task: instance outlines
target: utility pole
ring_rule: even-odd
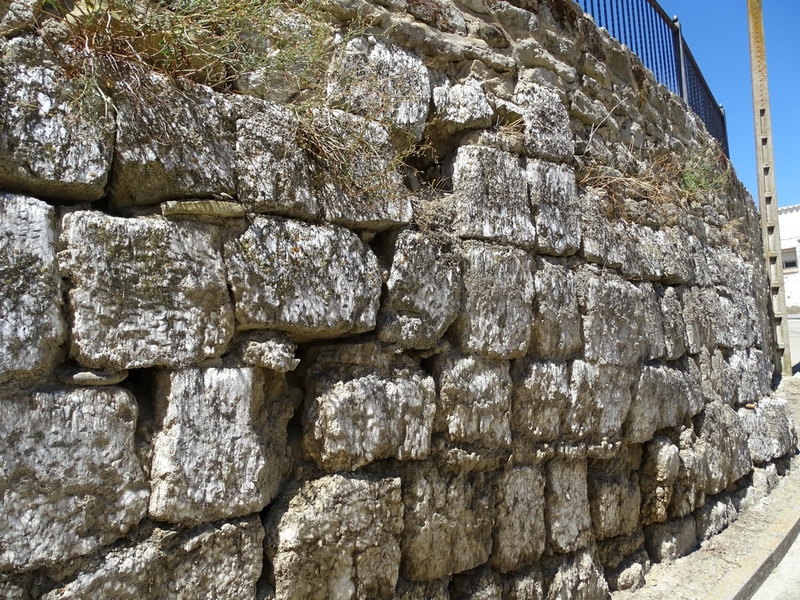
[[[781,373],[788,376],[792,376],[792,363],[790,355],[780,239],[773,146],[768,87],[765,43],[763,23],[762,0],[747,0],[748,8],[752,82],[755,125],[759,205],[762,228],[762,238],[765,256],[769,271],[770,291],[772,303],[776,341],[774,360],[775,373]]]

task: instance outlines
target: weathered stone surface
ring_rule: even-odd
[[[84,386],[111,386],[116,385],[127,379],[129,374],[127,370],[115,371],[110,371],[81,368],[70,368],[60,373],[58,378],[61,382],[69,385]]]
[[[601,273],[594,268],[581,268],[577,274],[577,290],[582,319],[582,327],[584,343],[584,357],[588,361],[614,365],[631,365],[637,362],[644,352],[644,315],[642,294],[636,286],[614,275]]]
[[[604,574],[605,578],[611,591],[618,590],[635,590],[645,586],[645,576],[650,569],[651,565],[649,556],[645,550],[642,548],[634,553],[626,557],[620,564],[613,568],[604,568]]]
[[[229,219],[239,219],[245,217],[246,213],[244,208],[240,203],[217,200],[189,200],[183,201],[172,200],[161,203],[161,212],[164,217],[171,219],[185,219],[213,223],[223,223]]]
[[[474,356],[464,356],[451,352],[435,356],[433,364],[433,373],[438,394],[434,427],[435,431],[444,433],[449,443],[458,445],[465,444],[492,450],[509,447],[511,440],[509,420],[511,391],[511,381],[508,361],[489,360]]]
[[[531,156],[540,157],[550,160],[560,161],[569,159],[574,152],[574,144],[567,110],[554,90],[531,82],[523,89],[518,90],[515,96],[515,102],[523,120],[524,126],[524,141],[526,150]]]
[[[238,199],[250,212],[269,213],[312,219],[318,215],[320,208],[318,198],[312,186],[309,161],[305,153],[297,144],[298,120],[290,110],[271,103],[264,103],[264,110],[246,119],[236,121],[235,171]]]
[[[274,567],[275,600],[342,598],[367,599],[393,596],[398,576],[401,555],[399,537],[403,527],[403,506],[399,479],[349,475],[331,475],[301,484],[298,490],[281,496],[266,516],[266,552]]]
[[[394,597],[398,600],[450,600],[448,589],[449,578],[424,583],[410,582],[402,580],[398,581]]]
[[[708,499],[705,505],[701,507],[696,511],[694,516],[696,525],[696,537],[698,541],[706,540],[722,531],[738,519],[738,510],[733,498],[730,495],[722,494],[712,499]]]
[[[7,35],[19,32],[34,27],[35,20],[42,8],[43,0],[4,0],[0,5],[0,35]]]
[[[375,256],[353,233],[339,227],[310,225],[278,218],[258,217],[243,235],[225,244],[225,259],[228,270],[228,278],[236,304],[236,320],[241,329],[265,328],[286,331],[298,338],[324,338],[374,329],[381,286],[380,274]]]
[[[659,295],[661,310],[661,320],[663,328],[665,349],[664,359],[669,360],[675,360],[681,357],[687,350],[686,333],[686,328],[683,318],[679,295],[674,287],[665,287],[660,290]]]
[[[402,573],[405,578],[415,581],[430,581],[479,566],[487,561],[491,553],[493,517],[491,513],[494,504],[493,497],[486,474],[478,472],[467,474],[448,474],[440,471],[433,464],[423,464],[409,469],[403,476],[403,487],[404,521],[402,547]]]
[[[562,418],[562,432],[573,439],[601,438],[618,439],[632,402],[632,388],[636,378],[636,370],[632,368],[622,368],[605,364],[595,364],[577,360],[572,363],[570,387],[570,403],[567,411]]]
[[[530,342],[532,326],[531,301],[533,294],[533,279],[528,255],[521,250],[491,246],[477,242],[466,243],[462,255],[462,279],[461,310],[454,324],[455,334],[463,352],[477,354],[490,358],[516,358],[525,354]]]
[[[578,200],[574,173],[571,168],[538,160],[528,161],[525,173],[528,183],[531,203],[536,213],[535,221],[536,227],[536,248],[539,253],[554,255],[572,255],[580,248],[581,234],[580,206]]]
[[[453,576],[449,588],[449,596],[451,600],[502,600],[503,596],[503,582],[501,576],[485,567],[476,572],[470,573],[460,574]]]
[[[590,470],[588,474],[588,494],[592,525],[592,529],[596,538],[600,540],[621,535],[628,535],[634,532],[638,526],[638,518],[641,501],[640,489],[637,480],[629,478],[620,472],[606,472]]]
[[[56,363],[59,347],[65,337],[65,324],[60,311],[61,285],[56,263],[55,242],[54,210],[45,203],[30,197],[0,193],[0,309],[2,316],[0,323],[0,384],[12,377],[26,377],[48,371]]]
[[[642,309],[644,314],[643,321],[643,356],[652,360],[658,359],[663,357],[665,353],[665,339],[661,308],[659,298],[656,292],[651,284],[647,282],[641,282],[635,285],[641,294],[642,302]]]
[[[3,399],[0,403],[0,453],[4,458],[0,472],[0,489],[4,490],[0,504],[0,511],[5,517],[0,524],[0,569],[22,571],[55,564],[69,558],[86,554],[119,538],[145,515],[149,491],[134,450],[134,434],[137,416],[136,402],[131,394],[118,388],[94,388],[74,390],[36,393],[29,397]]]
[[[644,524],[666,521],[668,515],[667,510],[672,499],[673,485],[678,475],[680,466],[679,449],[668,438],[657,436],[645,445],[640,481],[641,489],[641,519]]]
[[[77,573],[69,583],[44,595],[42,600],[113,598],[117,600],[189,600],[201,594],[224,600],[252,600],[263,561],[262,543],[264,530],[257,515],[244,519],[205,525],[179,534],[163,530],[157,530],[141,543],[112,549],[101,556],[92,566]]]
[[[504,600],[544,600],[547,596],[547,582],[542,569],[538,567],[528,569],[510,574],[507,578],[505,584],[505,596]]]
[[[558,553],[569,553],[586,546],[589,540],[592,525],[587,493],[587,466],[585,460],[572,461],[564,459],[554,459],[547,462],[544,469],[546,481],[545,496],[545,520],[547,527],[547,537],[549,548]]]
[[[113,168],[109,193],[112,203],[119,207],[156,204],[166,200],[209,197],[216,194],[235,195],[234,159],[235,151],[234,125],[225,115],[227,109],[222,98],[208,87],[185,82],[152,72],[138,74],[118,83],[114,95],[114,104],[117,110],[117,130]]]
[[[689,516],[682,519],[676,519],[661,523],[652,524],[645,527],[645,546],[651,559],[656,562],[671,561],[686,555],[694,549],[697,544],[695,534],[695,522],[693,517]]]
[[[762,464],[785,455],[793,449],[796,443],[794,429],[788,414],[787,402],[781,399],[773,398],[763,398],[753,410],[746,408],[740,408],[737,414],[744,430],[748,436],[748,445],[753,462],[757,464]]]
[[[378,336],[383,342],[398,343],[405,348],[427,349],[433,347],[456,317],[460,303],[460,261],[450,245],[438,242],[435,238],[418,232],[405,231],[398,235],[391,270],[387,284],[387,292],[378,317]]]
[[[401,460],[425,458],[429,452],[434,420],[436,392],[433,379],[425,374],[413,360],[404,355],[389,354],[377,342],[354,345],[332,346],[323,349],[307,376],[307,394],[304,421],[304,447],[320,467],[329,470],[353,470],[372,461],[393,457]]]
[[[241,346],[241,359],[245,364],[262,367],[283,373],[294,370],[301,361],[295,357],[297,345],[289,341],[285,334],[274,332],[264,332],[260,334],[252,334]]]
[[[513,467],[496,481],[493,547],[489,563],[494,570],[504,573],[515,571],[530,565],[539,559],[545,548],[546,532],[544,516],[544,478],[539,467]]]
[[[454,225],[457,235],[466,239],[476,239],[516,245],[527,248],[533,247],[536,236],[536,230],[533,222],[524,169],[519,158],[506,152],[492,148],[477,146],[463,146],[458,149],[454,162],[452,178],[454,196],[456,200],[456,220]]]
[[[736,481],[751,471],[752,461],[748,441],[748,437],[736,412],[728,406],[711,402],[698,417],[695,427],[701,444],[705,445],[708,474],[705,492],[711,495],[721,492],[731,483]]]
[[[233,334],[233,311],[227,289],[224,269],[217,236],[213,230],[193,223],[176,224],[159,219],[126,219],[106,216],[100,213],[80,211],[68,214],[62,220],[62,240],[67,250],[59,254],[60,269],[73,284],[69,292],[69,308],[72,318],[71,355],[80,363],[89,367],[121,369],[154,366],[183,366],[221,355]]]
[[[718,296],[714,290],[706,288],[689,287],[682,290],[681,299],[683,310],[683,318],[686,328],[687,349],[690,354],[699,354],[702,348],[714,349],[714,331],[717,325],[716,321],[719,308]]]
[[[734,350],[726,360],[731,379],[731,385],[730,394],[723,395],[723,400],[735,406],[740,406],[759,402],[762,398],[771,394],[771,379],[772,369],[771,362],[764,352],[755,348]]]
[[[428,115],[431,96],[431,85],[426,67],[420,58],[395,44],[385,42],[370,36],[352,39],[348,42],[341,62],[334,65],[332,81],[328,86],[328,97],[331,102],[341,104],[350,111],[375,118],[387,124],[392,124],[407,134],[413,143],[421,138]]]
[[[578,308],[574,277],[572,271],[559,264],[543,259],[537,259],[534,277],[534,291],[532,332],[529,353],[535,357],[545,359],[564,359],[569,358],[578,352],[582,347],[581,332],[581,321]]]
[[[434,112],[431,126],[449,134],[468,129],[484,128],[490,126],[493,111],[478,81],[472,78],[463,84],[450,84],[446,82],[442,85],[434,87],[432,91]]]
[[[22,36],[10,40],[0,48],[0,121],[4,124],[0,131],[0,188],[18,190],[40,197],[71,201],[94,201],[103,196],[111,163],[114,140],[113,117],[99,88],[82,85],[78,79],[70,79],[56,61],[45,40],[32,36]],[[0,29],[23,3],[15,0],[3,19]]]
[[[513,362],[511,373],[514,385],[512,398],[511,427],[514,438],[520,438],[529,442],[546,442],[556,440],[560,435],[562,415],[566,415],[570,401],[569,371],[566,363],[537,362],[526,358]]]
[[[286,465],[286,425],[293,411],[291,404],[283,399],[281,376],[268,377],[261,369],[248,368],[197,368],[160,372],[157,380],[156,403],[157,420],[161,425],[153,443],[149,513],[154,520],[191,524],[247,515],[261,511],[277,493]]]
[[[708,466],[705,446],[699,442],[693,428],[687,428],[680,432],[679,455],[680,465],[677,477],[673,486],[672,501],[669,507],[669,517],[683,517],[691,513],[705,502],[705,490],[708,477]]]

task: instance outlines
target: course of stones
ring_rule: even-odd
[[[567,0],[407,0],[366,2],[335,0],[329,10],[338,21],[366,17],[371,25],[364,37],[348,41],[347,68],[357,66],[391,98],[389,115],[373,123],[368,94],[335,90],[336,102],[319,108],[318,121],[343,136],[359,130],[369,149],[353,172],[385,171],[394,151],[389,122],[415,144],[428,139],[437,157],[391,181],[394,189],[361,195],[344,188],[297,143],[293,113],[266,99],[228,93],[144,71],[106,91],[79,90],[35,29],[22,20],[0,39],[0,592],[3,598],[543,599],[607,597],[609,590],[641,586],[651,561],[679,557],[735,519],[738,511],[774,488],[797,444],[783,401],[771,397],[770,300],[756,209],[738,181],[690,201],[666,200],[630,219],[649,200],[630,196],[621,215],[607,190],[582,184],[582,156],[613,167],[701,150],[713,143],[700,122],[622,47]],[[2,24],[17,15],[0,5]]]

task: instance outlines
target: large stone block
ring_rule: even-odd
[[[114,123],[107,101],[98,87],[81,83],[80,78],[69,78],[57,62],[44,39],[32,36],[22,36],[9,40],[0,50],[0,133],[0,188],[20,190],[38,197],[58,199],[62,201],[93,202],[104,195],[114,147]]]
[[[45,594],[41,600],[112,598],[116,600],[189,600],[200,597],[216,598],[222,600],[252,600],[256,592],[256,583],[260,575],[263,561],[262,541],[265,533],[257,515],[244,519],[209,524],[182,532],[158,530],[139,543],[115,547],[83,566],[68,583]]]
[[[511,373],[514,385],[512,397],[511,427],[514,438],[526,442],[547,442],[554,441],[560,436],[562,419],[565,419],[570,403],[569,368],[566,363],[539,362],[528,359],[521,359],[513,363]]]
[[[454,575],[451,579],[449,590],[449,596],[451,600],[502,600],[503,596],[503,581],[500,575],[490,570],[489,568],[484,567],[476,571]]]
[[[454,324],[455,333],[462,352],[482,355],[489,358],[517,358],[524,355],[529,346],[532,328],[531,302],[533,294],[533,282],[530,257],[521,250],[494,246],[473,242],[465,245],[462,256],[462,279],[461,310]]]
[[[546,481],[545,496],[545,520],[547,528],[548,547],[553,551],[559,553],[568,553],[584,547],[588,544],[591,534],[591,517],[587,489],[587,465],[585,460],[570,460],[557,458],[547,462],[544,469]]]
[[[389,354],[377,342],[354,345],[332,346],[321,351],[314,366],[308,372],[306,382],[307,397],[304,418],[304,447],[320,467],[327,470],[353,470],[375,460],[388,458],[407,459],[423,459],[429,454],[434,417],[436,392],[433,379],[425,374],[413,360],[404,355]]]
[[[736,412],[729,406],[711,402],[699,416],[695,426],[700,443],[704,446],[708,468],[708,476],[705,492],[710,495],[720,493],[730,484],[736,481],[751,471],[753,466],[748,441],[748,436]]]
[[[679,295],[674,287],[665,287],[658,290],[661,310],[661,320],[663,328],[665,349],[664,359],[669,360],[677,360],[687,351],[686,328],[683,318],[683,312]]]
[[[551,88],[532,83],[523,90],[521,88],[515,95],[514,99],[522,118],[524,126],[524,142],[526,151],[532,156],[559,161],[570,159],[574,152],[574,143],[567,111],[558,94]]]
[[[602,438],[618,439],[632,403],[632,389],[637,373],[636,369],[604,364],[596,364],[577,360],[572,363],[570,387],[570,403],[567,410],[562,417],[562,433],[573,439],[594,439],[598,441]]]
[[[527,248],[533,247],[536,235],[524,170],[519,157],[493,148],[477,146],[463,146],[458,149],[453,166],[452,182],[456,206],[456,219],[454,225],[456,234],[465,239],[475,239],[516,245]]]
[[[0,525],[0,570],[24,571],[54,564],[70,558],[87,554],[118,539],[145,516],[149,490],[134,449],[134,433],[137,417],[137,406],[132,394],[118,388],[84,388],[70,391],[40,392],[28,397],[0,400],[0,454],[3,458],[0,474],[0,511],[4,516]]]
[[[504,573],[515,571],[530,565],[539,559],[545,548],[546,534],[544,515],[544,490],[545,482],[540,467],[515,467],[506,473],[501,475],[496,483],[495,499],[496,499],[493,536],[493,548],[489,563],[494,570]]]
[[[763,398],[753,410],[746,408],[740,408],[737,413],[743,428],[748,436],[748,445],[753,462],[757,464],[762,464],[785,455],[794,449],[796,444],[796,434],[788,412],[787,401],[776,398]]]
[[[644,524],[666,521],[668,515],[667,510],[672,499],[673,491],[673,485],[679,473],[680,463],[679,449],[668,438],[657,436],[645,445],[640,480],[642,502],[641,503],[641,519]]]
[[[434,113],[431,126],[436,130],[448,135],[467,129],[485,128],[490,126],[493,110],[486,97],[478,81],[472,78],[463,84],[455,84],[451,85],[447,82],[433,88],[432,92]]]
[[[403,502],[405,507],[402,546],[402,573],[405,578],[415,581],[430,581],[479,566],[489,559],[492,547],[493,508],[494,504],[492,491],[486,474],[478,472],[467,474],[448,474],[429,464],[409,466],[403,476]]]
[[[296,491],[286,493],[271,507],[265,520],[266,534],[265,548],[274,570],[275,600],[350,598],[361,600],[393,597],[398,576],[401,555],[399,537],[403,527],[403,506],[399,479],[349,475],[331,475],[303,483]]]
[[[645,546],[650,557],[654,562],[672,561],[688,554],[697,546],[695,530],[695,522],[693,517],[689,516],[682,519],[676,519],[661,523],[655,523],[645,527]]]
[[[230,110],[222,97],[207,87],[150,72],[136,74],[117,82],[114,95],[114,104],[117,110],[117,134],[109,195],[113,204],[119,207],[157,204],[166,200],[202,197],[224,194],[233,196],[236,192],[234,170],[235,143],[234,124],[225,114]]]
[[[532,335],[529,350],[530,354],[538,358],[547,359],[563,359],[570,358],[582,348],[581,329],[581,321],[578,308],[574,276],[571,270],[559,264],[542,259],[537,259],[534,280],[535,295],[533,305]]]
[[[699,442],[693,428],[686,428],[680,432],[679,447],[679,458],[680,464],[677,476],[673,485],[672,501],[669,507],[669,517],[684,517],[705,503],[705,490],[708,477],[708,466],[705,446]]]
[[[3,316],[0,322],[0,384],[12,377],[26,377],[49,371],[56,363],[59,348],[65,337],[65,325],[60,311],[61,297],[61,283],[56,263],[55,244],[54,210],[43,202],[24,196],[0,194],[0,306]]]
[[[536,228],[536,248],[539,253],[551,255],[572,255],[580,248],[581,232],[580,206],[578,201],[574,171],[568,167],[537,160],[528,161],[525,173],[528,183],[532,207],[536,212],[535,222]]]
[[[460,261],[450,245],[441,243],[431,236],[416,232],[404,231],[397,237],[391,269],[387,285],[387,292],[378,317],[378,336],[383,342],[398,343],[405,348],[427,349],[432,347],[441,337],[457,315],[460,303]]]
[[[596,538],[600,540],[622,535],[630,535],[638,528],[641,499],[641,494],[637,479],[628,477],[624,472],[606,472],[590,470],[588,476],[588,493],[593,532]]]
[[[160,372],[157,379],[156,410],[160,428],[153,443],[149,513],[154,520],[189,524],[212,521],[255,513],[264,508],[277,493],[286,467],[286,426],[293,411],[292,403],[284,398],[282,376],[268,376],[262,369],[249,368],[196,368]]]
[[[106,216],[100,213],[80,211],[68,214],[62,220],[62,240],[68,250],[58,255],[61,269],[72,285],[69,294],[69,308],[72,318],[71,355],[80,363],[88,367],[125,369],[154,366],[184,366],[220,355],[226,348],[234,329],[233,311],[228,293],[218,237],[214,230],[192,223],[173,223],[158,219],[126,219]]]
[[[280,329],[302,339],[335,337],[343,334],[364,332],[374,328],[382,284],[376,256],[353,233],[340,227],[311,225],[277,218],[257,217],[245,233],[225,245],[225,257],[230,285],[236,304],[236,320],[241,329]]]
[[[456,351],[435,356],[433,364],[433,372],[438,393],[437,406],[434,424],[435,431],[443,433],[449,444],[474,446],[480,449],[493,450],[508,448],[511,442],[511,435],[509,421],[511,390],[511,381],[508,361],[489,360],[474,356],[461,356]]]
[[[635,285],[641,294],[642,302],[642,308],[644,313],[643,322],[643,356],[652,360],[658,359],[663,357],[666,351],[665,344],[665,339],[660,300],[655,290],[651,284],[647,282],[640,282]]]

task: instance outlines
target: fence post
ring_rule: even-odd
[[[673,16],[673,22],[676,27],[673,34],[675,39],[676,68],[677,72],[679,85],[682,99],[688,104],[689,102],[688,83],[684,42],[681,25],[677,16]]]

